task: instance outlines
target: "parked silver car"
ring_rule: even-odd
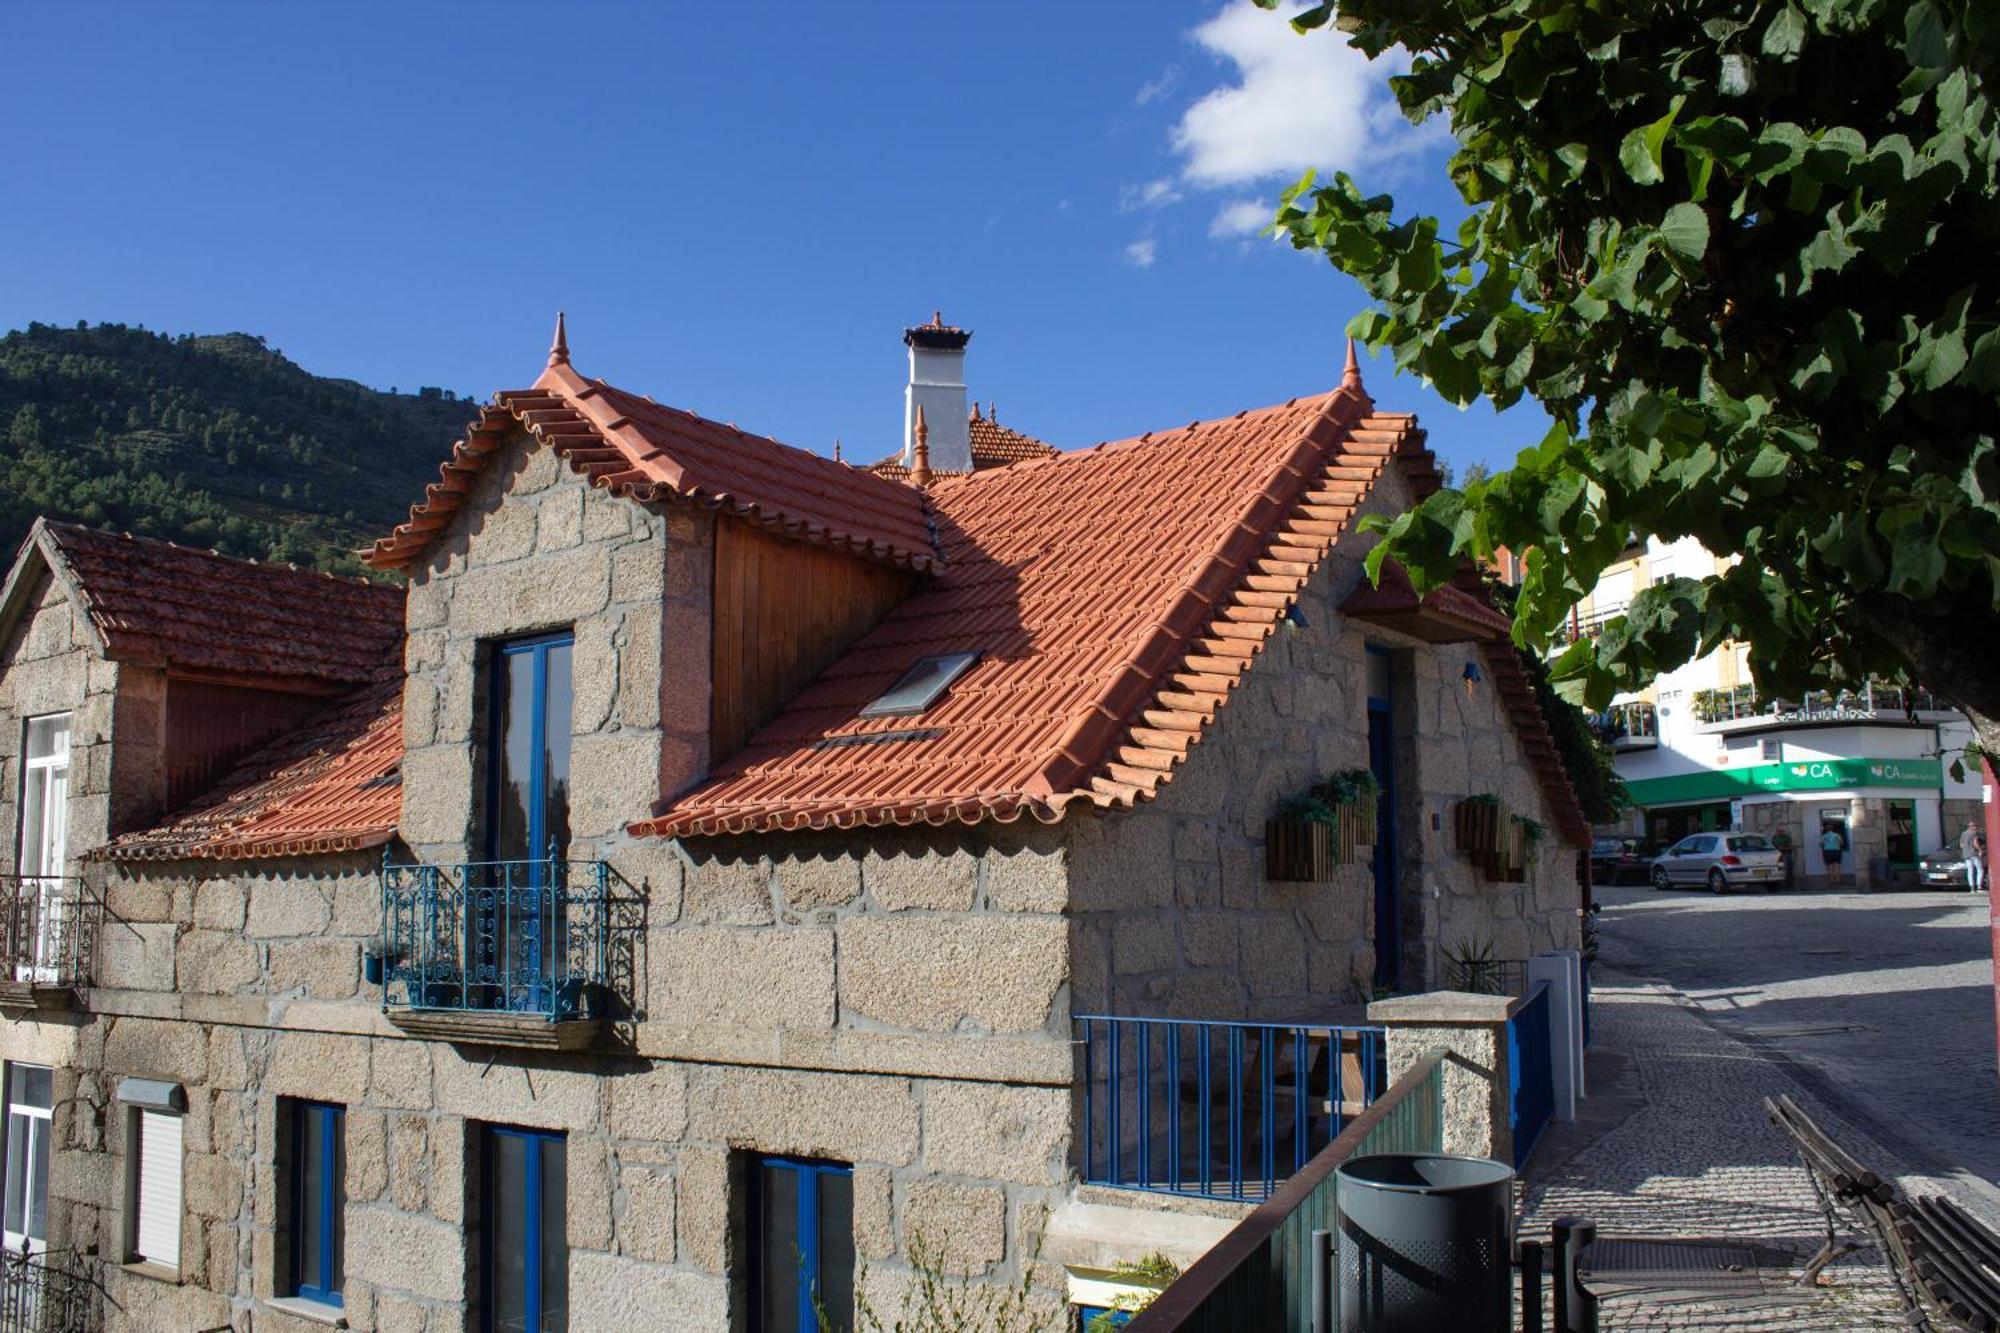
[[[1707,833],[1691,835],[1672,845],[1652,861],[1651,880],[1655,889],[1664,890],[1678,885],[1705,886],[1719,894],[1732,886],[1757,884],[1771,891],[1782,886],[1784,871],[1780,852],[1764,835],[1740,833]]]
[[[1921,886],[1933,888],[1966,889],[1975,888],[1975,863],[1954,849],[1922,855],[1919,862],[1918,879]]]

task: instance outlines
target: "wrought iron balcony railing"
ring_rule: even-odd
[[[79,989],[89,986],[102,914],[101,902],[79,878],[73,876],[0,874],[0,909],[6,919],[0,925],[0,943],[5,949],[0,982],[15,990],[22,987]]]
[[[552,1022],[603,1018],[611,972],[609,866],[603,861],[572,861],[551,857],[537,860],[399,864],[385,860],[382,875],[383,935],[383,1009],[538,1016]]]

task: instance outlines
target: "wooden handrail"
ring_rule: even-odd
[[[1384,1120],[1442,1064],[1448,1053],[1442,1046],[1426,1053],[1373,1103],[1362,1111],[1340,1134],[1167,1287],[1125,1326],[1126,1333],[1172,1333],[1212,1295],[1344,1161],[1350,1158]]]

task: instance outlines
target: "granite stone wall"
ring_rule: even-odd
[[[1468,794],[1493,793],[1513,811],[1553,826],[1544,798],[1491,682],[1466,687],[1465,667],[1480,660],[1475,644],[1431,646],[1390,631],[1345,621],[1337,609],[1365,578],[1362,561],[1374,538],[1357,532],[1343,539],[1310,580],[1297,601],[1305,625],[1284,627],[1272,638],[1158,798],[1125,812],[1070,821],[1071,945],[1077,1010],[1161,1017],[1318,1022],[1360,1021],[1360,1007],[1376,989],[1373,874],[1366,852],[1327,883],[1271,882],[1265,876],[1264,828],[1286,798],[1339,769],[1368,768],[1367,647],[1390,648],[1396,743],[1397,870],[1402,914],[1402,991],[1440,985],[1447,950],[1486,947],[1495,957],[1518,959],[1543,949],[1576,947],[1579,898],[1573,851],[1547,835],[1524,884],[1492,884],[1452,846],[1452,807]],[[1361,512],[1397,512],[1408,498],[1393,474],[1379,483]]]

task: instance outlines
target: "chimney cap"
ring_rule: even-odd
[[[934,311],[932,322],[907,328],[904,332],[904,341],[909,347],[930,350],[962,350],[970,340],[971,331],[945,324],[940,311]]]

